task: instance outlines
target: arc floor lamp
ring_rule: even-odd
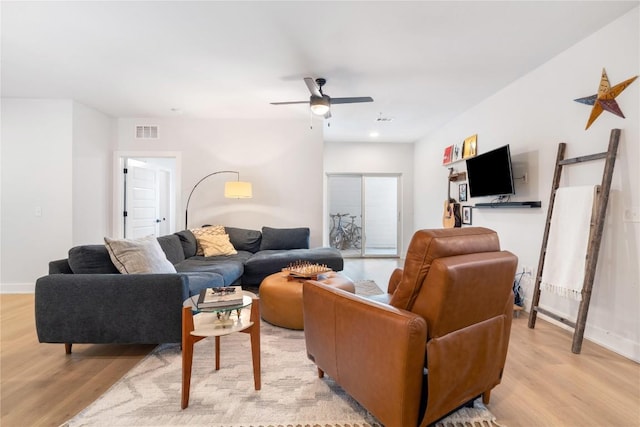
[[[236,174],[236,181],[226,181],[224,189],[224,194],[225,198],[252,198],[252,183],[240,181],[239,171],[224,171],[216,171],[205,176],[196,183],[191,190],[186,204],[185,213],[185,229],[188,229],[188,209],[190,200],[195,190],[200,183],[212,176],[220,174]]]

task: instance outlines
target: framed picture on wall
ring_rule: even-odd
[[[462,224],[469,225],[473,224],[472,223],[472,207],[470,206],[463,206],[462,209]]]
[[[448,164],[452,162],[452,158],[453,146],[454,145],[449,146],[444,149],[443,158],[442,164],[444,165]]]
[[[458,161],[463,159],[463,157],[464,141],[462,141],[454,144],[453,146],[451,160],[453,162]]]
[[[476,156],[477,152],[477,134],[471,136],[466,138],[464,141],[463,158],[468,158]]]
[[[465,183],[463,184],[459,184],[459,201],[462,202],[467,201],[467,184]]]

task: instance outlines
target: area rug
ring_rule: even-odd
[[[159,346],[97,400],[62,426],[67,427],[94,426],[164,426],[231,427],[382,427],[381,423],[356,402],[328,377],[318,379],[316,367],[306,356],[303,331],[292,331],[261,322],[262,390],[254,391],[249,335],[245,334],[233,334],[221,338],[221,370],[214,370],[214,339],[205,339],[195,344],[189,407],[184,410],[180,409],[181,386],[181,352],[178,344],[164,344]],[[495,419],[481,403],[476,402],[476,408],[462,409],[438,424],[443,427],[458,426],[490,426]],[[372,282],[356,282],[356,292],[360,294],[374,294],[383,292]]]

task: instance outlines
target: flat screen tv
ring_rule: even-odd
[[[501,147],[466,160],[467,171],[467,175],[470,197],[495,196],[502,196],[515,194],[512,168],[509,145]]]

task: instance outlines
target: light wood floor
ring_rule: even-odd
[[[501,425],[510,427],[551,426],[606,426],[625,427],[640,426],[640,365],[587,341],[583,343],[582,355],[571,354],[571,333],[539,319],[534,330],[527,328],[526,312],[514,319],[508,358],[503,382],[493,390],[489,407]],[[154,347],[147,345],[74,345],[72,355],[65,355],[63,344],[39,344],[35,333],[33,295],[0,295],[0,426],[59,426],[97,398],[148,353]],[[345,270],[353,279],[374,279],[384,290],[388,277],[398,260],[348,260]]]

